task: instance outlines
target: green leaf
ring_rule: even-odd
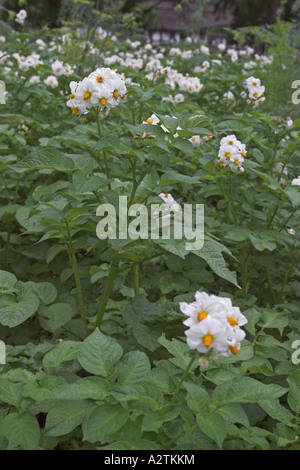
[[[70,361],[76,358],[82,342],[76,341],[67,340],[61,342],[46,354],[43,359],[43,364],[45,368],[55,369],[60,366],[63,362]]]
[[[158,340],[158,342],[166,348],[174,357],[170,359],[171,362],[181,369],[185,370],[189,363],[191,359],[190,354],[190,350],[186,343],[178,340],[174,338],[170,341],[166,339],[164,332]],[[196,360],[193,365],[191,370],[197,366]]]
[[[134,383],[144,379],[150,371],[150,363],[148,358],[144,352],[138,351],[133,351],[126,353],[118,363],[117,369],[118,371],[118,383],[121,385],[125,385],[128,383]]]
[[[160,120],[161,122],[172,134],[175,133],[178,126],[178,122],[177,118],[159,114],[156,113],[156,115]]]
[[[288,376],[287,380],[289,384],[290,388],[290,390],[287,397],[288,403],[291,409],[297,413],[299,413],[300,411],[300,370],[298,369],[293,372]]]
[[[20,446],[24,450],[38,450],[39,446],[40,434],[40,430],[38,422],[34,415],[28,412],[14,413],[12,412],[3,419],[0,424],[0,435],[4,436],[8,440],[11,445],[16,446]]]
[[[247,427],[250,425],[247,415],[243,408],[241,404],[237,403],[227,403],[220,408],[218,409],[218,413],[222,416],[227,423],[240,423]]]
[[[275,419],[289,426],[293,426],[292,422],[294,417],[290,410],[281,405],[278,399],[274,400],[262,400],[258,401],[258,405],[270,416],[274,419]]]
[[[105,404],[92,410],[83,424],[83,436],[84,440],[93,443],[103,440],[107,436],[116,432],[125,424],[127,420],[129,415],[128,410],[124,409],[120,404],[114,405]]]
[[[17,282],[17,279],[15,275],[11,273],[6,271],[0,270],[0,293],[8,293],[15,292],[16,290],[15,286]]]
[[[22,393],[23,396],[32,398],[37,402],[51,399],[66,382],[63,378],[57,376],[51,375],[45,375],[39,380],[31,380],[27,382],[24,386]]]
[[[81,424],[87,411],[90,406],[87,402],[81,401],[80,400],[76,401],[75,400],[70,402],[68,401],[64,401],[60,402],[56,405],[52,406],[47,415],[45,426],[45,431],[48,436],[59,436],[67,434],[74,430],[77,426]]]
[[[22,395],[23,384],[19,383],[13,383],[8,380],[5,379],[0,377],[0,400],[4,402],[12,405],[18,408]]]
[[[64,172],[72,171],[75,168],[73,160],[58,150],[53,148],[51,149],[45,148],[31,153],[15,164],[10,166],[15,172],[21,173],[32,170],[37,169],[51,169]]]
[[[178,182],[192,184],[199,183],[199,182],[198,178],[189,176],[184,174],[178,173],[172,170],[170,170],[163,174],[160,179],[160,186],[163,187]]]
[[[276,248],[276,243],[273,241],[271,241],[262,235],[261,237],[259,234],[252,235],[251,233],[249,237],[253,245],[258,251],[262,251],[266,249],[270,251],[274,251]]]
[[[21,286],[21,290],[17,296],[7,295],[2,295],[0,299],[0,323],[5,326],[9,326],[11,328],[15,327],[21,324],[26,320],[32,316],[37,310],[39,306],[40,302],[38,296],[31,290],[27,288]]]
[[[32,288],[33,291],[36,292],[42,302],[46,305],[50,304],[50,303],[54,302],[57,296],[57,290],[55,286],[49,282],[45,282],[37,283],[30,281],[26,283],[26,287]]]
[[[54,332],[58,329],[64,325],[69,322],[72,317],[73,309],[71,305],[66,303],[57,303],[47,307],[41,307],[38,312],[40,321],[42,327],[52,332]]]
[[[239,287],[237,283],[237,278],[235,272],[229,270],[222,254],[224,252],[231,255],[230,250],[220,243],[214,240],[209,239],[205,238],[204,244],[201,250],[194,250],[192,253],[200,257],[205,260],[211,269],[220,277]]]
[[[256,403],[260,400],[276,399],[286,393],[287,389],[275,384],[265,384],[250,377],[245,377],[241,376],[222,383],[215,388],[212,397],[214,402],[218,405],[229,403]]]
[[[206,417],[204,417],[199,413],[196,418],[197,419],[197,423],[201,431],[217,443],[218,447],[222,450],[222,445],[224,440],[226,436],[227,429],[226,428],[226,423],[223,417],[219,413],[215,412],[215,413],[210,414]]]
[[[55,399],[60,400],[75,400],[88,399],[101,400],[105,398],[109,393],[110,387],[109,383],[105,379],[98,377],[84,377],[71,384],[64,385],[55,396]]]
[[[205,389],[200,385],[184,382],[183,385],[187,392],[187,403],[189,408],[195,412],[199,413],[203,413],[207,412],[209,406],[210,400],[209,395]]]
[[[211,133],[213,131],[213,127],[207,115],[203,114],[195,114],[197,115],[190,116],[183,124],[185,129],[196,128],[205,128],[210,129]]]
[[[82,344],[78,356],[78,360],[82,367],[89,373],[106,377],[109,377],[113,366],[120,358],[123,352],[122,348],[115,339],[101,333],[98,328],[94,332],[85,339]]]

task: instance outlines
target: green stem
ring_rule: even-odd
[[[279,296],[280,300],[282,300],[282,296],[287,282],[294,269],[294,265],[295,267],[294,263],[286,273],[285,273],[282,285]]]
[[[103,150],[103,154],[105,170],[107,178],[109,181],[108,185],[109,191],[111,188],[110,177],[108,164],[105,150]],[[99,116],[99,111],[97,110],[95,110],[96,122],[99,135],[100,139],[102,136],[101,126]]]
[[[64,218],[67,231],[69,248],[71,256],[72,267],[75,281],[78,299],[79,305],[80,315],[83,322],[86,327],[87,323],[87,322],[84,310],[84,304],[83,299],[82,288],[79,274],[78,265],[75,252],[73,246],[71,233],[68,221]]]
[[[269,287],[269,288],[273,303],[276,304],[276,299],[273,288],[269,268],[266,267],[265,269],[267,280]]]
[[[11,224],[8,231],[6,242],[4,258],[3,265],[3,269],[6,270],[8,262],[8,255],[10,246],[10,242],[13,228],[12,224]],[[13,202],[11,203],[15,204],[17,200],[19,187],[20,186],[20,182],[22,178],[21,174],[18,178],[17,183],[15,189]]]
[[[190,370],[193,363],[195,359],[195,357],[192,357],[184,372],[184,373],[179,383],[171,401],[171,404],[174,404],[176,400],[178,393],[189,371]]]
[[[299,208],[295,208],[292,212],[292,213],[284,222],[280,227],[278,230],[280,233],[282,229],[286,226],[289,221],[293,216],[297,210]]]
[[[108,277],[104,292],[102,296],[95,323],[95,328],[99,328],[100,329],[106,308],[109,298],[110,293],[112,289],[114,281],[118,273],[118,263],[115,264],[112,260],[112,262],[110,268]]]
[[[133,276],[134,292],[136,296],[139,295],[139,266],[137,263],[132,269]]]
[[[279,203],[275,208],[271,217],[270,218],[266,228],[268,230],[271,226],[273,220],[279,208]]]
[[[247,262],[249,257],[249,253],[247,252],[243,252],[243,256],[242,273],[242,290],[243,294],[246,294],[247,292]]]

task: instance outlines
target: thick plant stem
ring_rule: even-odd
[[[171,404],[174,404],[175,402],[180,389],[189,371],[192,366],[193,363],[195,359],[193,356],[190,361],[186,368],[182,377],[179,383],[171,401]]]
[[[108,278],[103,295],[101,300],[96,319],[95,324],[95,328],[101,328],[101,326],[103,318],[109,298],[110,293],[112,289],[114,281],[118,272],[118,264],[114,264],[114,262],[112,261],[109,273]]]
[[[78,269],[78,265],[72,241],[71,233],[68,221],[65,218],[65,223],[67,231],[68,237],[69,250],[70,250],[72,266],[76,286],[79,305],[80,315],[83,322],[86,327],[87,323],[87,322],[84,310],[84,304],[83,299],[82,288]]]

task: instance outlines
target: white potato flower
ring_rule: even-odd
[[[180,302],[180,309],[188,318],[182,322],[189,328],[185,332],[187,339],[187,344],[191,349],[195,349],[201,353],[207,353],[213,349],[218,356],[228,356],[237,354],[241,346],[241,342],[245,337],[245,332],[240,328],[247,323],[246,317],[241,313],[239,308],[232,305],[231,299],[217,296],[198,291],[195,295],[195,301],[190,303]]]

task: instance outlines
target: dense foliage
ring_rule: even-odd
[[[297,352],[300,336],[299,301],[299,193],[300,119],[296,119],[299,108],[292,84],[295,71],[296,50],[286,42],[287,26],[280,23],[267,37],[277,34],[269,52],[259,56],[250,46],[210,48],[191,39],[179,45],[154,46],[130,41],[122,42],[102,29],[94,29],[92,42],[80,30],[36,33],[26,31],[26,18],[20,14],[16,31],[0,39],[0,77],[6,87],[5,104],[0,104],[0,221],[0,338],[6,346],[6,363],[0,366],[0,449],[123,449],[127,450],[276,449],[299,449],[300,373]],[[128,204],[164,204],[175,213],[180,204],[203,204],[205,237],[202,248],[187,251],[185,238],[99,239],[96,234],[98,205],[111,204],[118,214],[120,196],[127,197]],[[212,337],[201,341],[193,336],[213,314],[191,309],[197,292],[199,300],[209,295],[216,313],[230,311],[230,326],[239,317],[244,333],[225,355],[223,336],[220,349],[211,347]],[[193,337],[186,338],[186,313],[198,324],[188,323]],[[101,86],[104,72],[110,79],[104,96]],[[276,92],[283,82],[285,95]]]

